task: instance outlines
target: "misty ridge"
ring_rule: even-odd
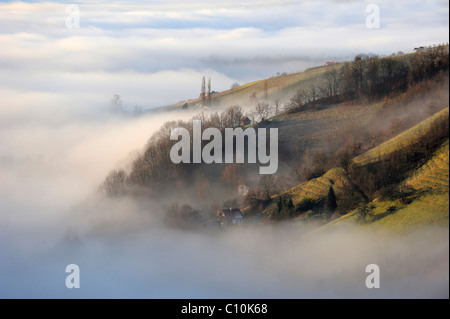
[[[275,196],[298,184],[321,176],[334,167],[342,167],[354,182],[353,188],[366,200],[372,200],[381,194],[392,191],[392,187],[402,181],[413,168],[422,163],[448,138],[448,126],[445,116],[437,120],[432,131],[407,149],[400,151],[415,157],[405,160],[391,155],[390,162],[373,167],[358,167],[352,164],[352,159],[403,132],[448,106],[448,47],[438,47],[426,52],[397,57],[380,57],[372,55],[358,55],[353,61],[327,69],[319,77],[301,84],[299,88],[289,88],[295,95],[280,100],[280,94],[284,89],[269,93],[270,81],[265,82],[261,93],[251,95],[249,100],[234,101],[235,105],[224,108],[214,106],[215,96],[211,94],[210,80],[206,94],[204,76],[202,80],[200,99],[182,105],[179,110],[201,110],[188,121],[168,121],[149,139],[143,151],[127,166],[110,171],[101,188],[107,196],[114,197],[126,196],[139,197],[153,196],[159,198],[179,198],[174,202],[167,201],[167,215],[169,223],[191,227],[203,227],[214,222],[218,208],[248,207],[247,216],[277,220],[295,217],[313,207],[324,206],[325,202],[311,200],[310,205],[304,203],[283,217],[264,210],[274,202]],[[226,163],[224,131],[228,128],[277,128],[279,132],[278,149],[280,169],[274,176],[260,176],[255,165],[247,163]],[[170,139],[171,131],[182,127],[192,137],[194,121],[201,121],[202,131],[214,128],[222,133],[221,163],[172,163],[169,155],[176,142]],[[342,215],[359,206],[362,201],[353,199],[354,189],[349,189],[340,200],[338,213]],[[280,198],[278,206],[285,204],[293,206],[289,198]],[[337,112],[350,115],[329,120],[329,116]],[[370,108],[376,109],[377,105],[382,106],[369,117],[364,114]],[[193,140],[190,140],[189,158],[193,158]],[[244,118],[254,118],[250,125],[241,123]],[[248,135],[244,141],[244,150],[250,148]],[[270,153],[270,142],[268,138],[266,153]],[[209,142],[202,140],[201,149]],[[248,159],[247,151],[243,157]]]
[[[46,116],[36,120],[23,109],[23,121],[0,127],[1,136],[9,136],[1,146],[10,156],[0,158],[0,205],[0,250],[2,261],[0,272],[0,295],[5,298],[17,297],[208,298],[366,298],[407,297],[448,298],[448,226],[425,226],[404,234],[393,234],[388,231],[361,229],[357,223],[327,230],[321,227],[378,198],[383,198],[415,168],[429,159],[448,137],[448,117],[436,120],[434,129],[410,148],[402,150],[406,157],[393,156],[387,161],[368,168],[355,165],[353,159],[448,107],[448,50],[439,50],[400,58],[381,58],[374,56],[359,56],[353,61],[331,69],[310,83],[271,92],[269,85],[260,92],[225,106],[212,98],[207,107],[181,109],[176,111],[148,113],[139,111],[133,116],[91,114],[87,120],[60,114],[61,120],[56,123]],[[182,126],[192,134],[193,120],[201,120],[203,130],[214,127],[220,130],[245,126],[241,122],[244,117],[252,119],[251,128],[279,128],[279,171],[273,176],[261,176],[256,164],[193,164],[174,164],[170,159],[170,150],[176,141],[169,140],[171,130]],[[336,192],[333,205],[329,195],[298,202],[286,192],[296,185],[317,179],[338,166],[349,177],[348,192]],[[241,207],[246,220],[242,225],[222,229],[217,222],[217,210]],[[70,292],[64,285],[64,266],[75,262],[82,270],[82,289]],[[365,266],[373,262],[382,268],[382,289],[368,290],[365,286]],[[366,115],[373,105],[380,105],[373,116]],[[394,166],[396,174],[388,175]]]

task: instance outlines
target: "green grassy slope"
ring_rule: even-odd
[[[428,161],[402,184],[406,188],[410,188],[416,191],[425,191],[432,190],[438,192],[448,192],[449,188],[449,140],[447,140],[439,150],[435,154],[432,158]]]
[[[322,176],[300,184],[290,189],[285,192],[287,194],[291,194],[293,199],[294,204],[301,201],[306,196],[317,199],[324,198],[327,194],[330,186],[334,186],[333,187],[338,198],[344,192],[354,188],[353,181],[349,178],[344,169],[340,168],[334,168],[326,173]]]
[[[376,199],[367,205],[368,215],[364,217],[360,208],[355,210],[340,218],[331,222],[323,227],[325,229],[337,227],[365,227],[377,230],[389,230],[397,232],[401,232],[424,226],[438,226],[449,227],[449,142],[447,139],[440,148],[435,152],[434,156],[421,167],[414,172],[400,185],[402,189],[406,189],[416,191],[408,200],[388,200]]]
[[[327,196],[330,186],[332,186],[336,195],[338,203],[350,192],[352,194],[353,200],[359,203],[364,203],[364,197],[357,189],[352,181],[343,168],[333,168],[322,176],[300,184],[291,188],[280,194],[282,196],[291,195],[294,206],[306,198],[311,198],[317,200],[323,199]],[[266,209],[266,211],[270,210],[270,208],[274,203]],[[275,198],[279,196],[274,196]]]
[[[330,66],[324,66],[313,68],[300,72],[273,77],[244,84],[238,87],[213,94],[211,100],[211,104],[215,107],[226,107],[238,103],[245,107],[252,104],[252,95],[258,100],[265,100],[272,101],[276,99],[285,100],[287,96],[292,96],[297,91],[299,87],[307,88],[312,84],[316,84],[323,79],[322,75],[327,71],[333,69],[339,70],[344,64],[338,64]],[[201,102],[201,98],[195,98],[164,107],[165,110],[180,109],[183,104],[187,103],[189,108],[199,107]]]
[[[212,96],[211,105],[224,107],[239,103],[245,108],[247,104],[251,104],[251,98],[252,94],[257,100],[265,100],[267,91],[267,100],[273,100],[277,99],[284,100],[288,96],[293,95],[297,89],[301,86],[306,88],[311,83],[317,82],[324,73],[333,68],[340,69],[344,64],[338,64],[336,65],[319,67],[296,73],[279,76],[244,84],[236,88],[216,93]],[[167,107],[167,109],[179,109],[184,103],[188,103],[188,108],[198,107],[201,102],[201,98],[195,98],[172,105]]]
[[[410,204],[403,204],[400,200],[392,201],[385,201],[375,200],[369,204],[372,208],[369,215],[365,218],[361,217],[360,209],[357,209],[321,227],[323,231],[337,228],[360,227],[378,231],[392,231],[400,233],[409,231],[420,227],[429,226],[434,226],[449,227],[449,199],[448,194],[430,194],[423,195],[414,199]]]
[[[441,120],[449,117],[449,109],[445,108],[432,116],[400,134],[363,154],[353,159],[353,164],[360,166],[366,165],[370,163],[386,160],[392,152],[398,151],[411,145],[418,139],[423,136],[424,136],[433,129],[434,124]]]
[[[265,101],[273,101],[278,98],[281,102],[287,102],[292,95],[300,88],[308,90],[313,86],[319,87],[321,85],[326,85],[324,77],[322,75],[326,72],[334,69],[338,71],[344,66],[344,63],[328,66],[320,66],[300,72],[273,77],[244,84],[236,88],[227,90],[213,94],[211,100],[212,107],[225,107],[238,104],[245,108],[252,105],[255,101],[251,97],[253,96],[256,100]],[[202,100],[198,97],[160,108],[164,110],[173,110],[180,109],[186,102],[189,108],[195,108],[200,107]],[[393,59],[409,60],[413,57],[414,53],[405,54],[396,56]],[[199,90],[200,88],[200,80],[199,82]]]
[[[276,117],[272,118],[273,125],[279,128],[279,135],[281,143],[286,140],[291,145],[296,145],[302,141],[307,141],[316,148],[323,147],[329,149],[330,140],[334,145],[340,136],[344,137],[349,131],[356,130],[361,127],[369,127],[374,124],[378,117],[383,111],[383,103],[376,103],[370,105],[360,103],[352,106],[343,104],[333,105],[323,109],[289,114],[284,113]]]

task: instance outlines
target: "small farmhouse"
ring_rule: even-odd
[[[244,217],[239,208],[231,208],[227,209],[222,209],[218,210],[217,216],[218,222],[221,227],[226,227],[231,226],[238,225],[243,221]]]
[[[242,118],[241,121],[240,125],[242,126],[246,126],[251,124],[251,123],[250,119],[246,116]]]
[[[422,52],[426,51],[426,47],[422,46],[414,48],[415,51],[418,52]]]

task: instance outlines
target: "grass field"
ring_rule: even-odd
[[[369,204],[373,206],[365,220],[361,216],[359,208],[327,224],[322,227],[325,230],[336,228],[359,227],[376,231],[389,231],[397,233],[407,232],[422,227],[432,226],[449,227],[449,199],[448,194],[425,194],[416,198],[409,204],[402,204],[399,200],[393,201],[385,201],[375,200]]]
[[[449,186],[449,141],[447,140],[435,153],[431,159],[415,172],[401,184],[401,189],[415,190],[410,203],[400,200],[383,200],[379,198],[366,205],[368,214],[365,218],[361,213],[363,211],[359,208],[335,220],[324,226],[324,228],[332,227],[360,227],[369,228],[375,230],[387,230],[397,232],[402,232],[412,230],[420,226],[436,226],[449,227],[449,198],[448,194]]]
[[[387,159],[392,152],[398,151],[411,145],[418,139],[423,136],[424,136],[433,129],[433,125],[445,118],[448,122],[449,114],[449,109],[445,108],[432,116],[400,134],[359,156],[353,159],[353,164],[361,166],[366,165],[370,163],[377,162]]]
[[[346,192],[352,192],[352,193],[357,201],[364,201],[364,197],[355,188],[355,186],[352,181],[343,168],[334,168],[322,176],[300,184],[282,193],[282,195],[291,194],[294,205],[300,202],[306,197],[312,198],[318,200],[325,198],[327,196],[330,186],[332,186],[339,202],[340,198],[343,198]]]
[[[345,62],[334,65],[328,66],[319,66],[305,70],[305,71],[288,74],[273,77],[244,84],[238,87],[213,94],[211,100],[212,108],[222,107],[226,107],[237,104],[241,105],[244,109],[253,105],[255,100],[272,102],[277,99],[286,104],[299,88],[308,91],[313,87],[327,86],[326,80],[323,76],[326,71],[334,69],[340,71],[345,64]],[[180,109],[186,102],[189,108],[201,108],[201,98],[198,97],[167,106],[162,109],[169,110]],[[413,53],[409,53],[392,57],[395,59],[408,61],[412,59]],[[199,96],[200,94],[200,78],[199,80]]]
[[[264,100],[273,101],[277,99],[284,101],[292,96],[300,86],[307,90],[311,84],[316,84],[322,80],[322,75],[328,70],[333,68],[340,69],[344,64],[336,64],[338,65],[318,67],[301,72],[283,75],[244,84],[236,88],[216,93],[212,97],[211,104],[215,107],[227,107],[235,104],[239,104],[244,108],[253,104],[251,100],[252,94],[258,100]],[[199,107],[201,102],[201,98],[195,98],[166,107],[166,109],[179,109],[186,102],[189,108]],[[199,81],[199,89],[200,87],[200,79]]]
[[[418,191],[423,191],[432,190],[438,192],[448,192],[449,188],[449,140],[447,140],[440,149],[436,152],[434,156],[402,184],[403,186]]]
[[[362,130],[368,129],[374,125],[379,114],[383,111],[383,103],[367,104],[360,103],[355,105],[348,105],[342,104],[336,105],[332,105],[320,110],[313,110],[291,114],[282,114],[272,119],[273,126],[279,128],[279,137],[282,144],[285,140],[291,145],[291,149],[300,143],[305,142],[317,148],[325,148],[332,151],[333,146],[345,144],[345,138],[350,135],[358,136],[358,132]]]

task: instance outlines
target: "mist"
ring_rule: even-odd
[[[80,28],[67,28],[67,5],[58,2],[0,1],[0,298],[449,298],[449,227],[417,229],[414,233],[395,234],[363,232],[351,227],[327,231],[293,223],[250,225],[224,231],[184,231],[166,227],[163,214],[174,201],[188,201],[190,190],[181,195],[169,192],[162,198],[139,196],[105,197],[98,189],[111,169],[122,169],[128,173],[132,162],[137,158],[151,136],[166,121],[191,119],[195,112],[150,112],[153,108],[199,97],[201,76],[212,77],[212,91],[225,91],[235,82],[242,84],[270,77],[282,72],[292,73],[323,64],[327,60],[347,61],[361,52],[389,55],[396,51],[412,52],[414,47],[448,41],[448,2],[399,1],[394,4],[380,0],[382,28],[376,30],[365,27],[367,3],[352,1],[288,1],[282,5],[277,1],[247,1],[228,2],[173,1],[169,3],[128,3],[121,1],[94,4],[77,0],[81,13]],[[144,112],[140,115],[112,113],[109,101],[117,93],[129,110],[138,105]],[[381,289],[366,289],[367,264],[380,265]],[[66,289],[66,267],[69,263],[80,266],[80,289]],[[394,114],[373,130],[384,130],[400,117]],[[211,187],[209,201],[223,191]],[[412,106],[408,115],[419,110]]]
[[[347,298],[448,298],[449,242],[448,229],[423,229],[403,236],[356,231],[352,228],[323,232],[287,224],[263,226],[254,225],[217,233],[184,231],[167,228],[162,221],[164,209],[170,204],[170,195],[163,200],[125,197],[114,199],[105,198],[97,190],[107,172],[114,167],[125,168],[145,144],[147,138],[167,119],[188,119],[192,114],[171,113],[136,118],[111,117],[102,121],[69,121],[63,124],[34,123],[0,128],[2,136],[9,136],[2,144],[2,159],[0,169],[0,297],[5,298]],[[65,285],[65,266],[73,263],[80,267],[80,289],[67,289]],[[380,289],[367,289],[365,267],[374,263],[380,266],[381,280]]]

